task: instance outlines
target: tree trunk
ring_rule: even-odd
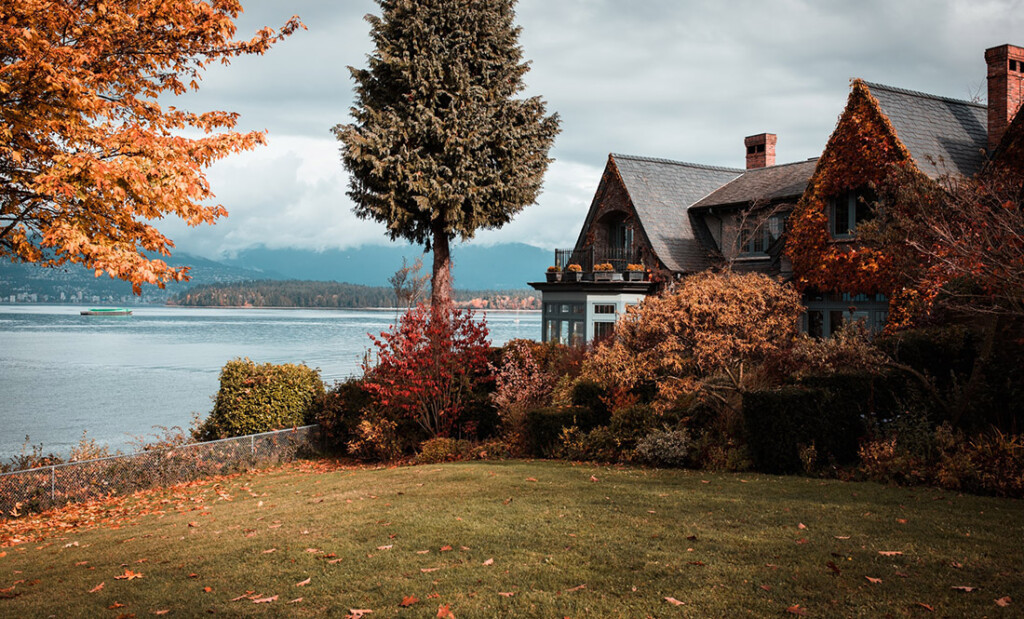
[[[433,236],[432,242],[433,258],[431,302],[432,308],[437,309],[450,305],[452,300],[452,277],[451,273],[452,265],[449,243],[449,236],[440,223],[435,222],[432,228]]]

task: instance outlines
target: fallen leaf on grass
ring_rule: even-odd
[[[590,478],[590,481],[593,482],[599,482],[599,480],[596,476],[592,475]]]
[[[758,587],[762,589],[762,590],[770,592],[772,589],[770,585],[761,585]]]
[[[530,482],[535,482],[539,481],[535,478],[531,477],[525,479],[525,481]]]
[[[582,584],[565,590],[567,591],[565,592],[572,592],[579,591],[587,588],[585,584]]]
[[[276,548],[273,548],[262,551],[262,554],[268,554],[276,552]]]
[[[152,612],[155,615],[164,615],[169,613],[171,611],[168,609],[163,609]]]
[[[799,604],[797,604],[786,608],[786,612],[792,614],[802,616],[808,615],[805,609],[801,608]]]
[[[453,546],[447,545],[443,546],[440,549],[441,552],[451,551]]]
[[[256,591],[247,591],[246,593],[239,596],[230,600],[232,602],[239,601],[245,599],[251,599],[259,596],[252,596]]]
[[[253,599],[252,601],[254,604],[269,603],[273,602],[278,600],[279,596],[275,595],[269,597]]]
[[[707,565],[704,562],[700,561],[691,561],[687,563],[690,565],[699,566],[703,566]]]
[[[960,569],[964,566],[960,563],[955,561],[951,561],[950,563],[951,567],[958,569]]]
[[[416,551],[416,554],[421,554],[419,555],[427,554],[431,551],[429,550],[419,550],[421,551]]]
[[[358,619],[362,617],[367,614],[371,614],[374,612],[369,609],[349,609],[349,613],[348,617],[352,619]]]
[[[399,603],[399,607],[405,608],[411,606],[416,603],[420,601],[419,599],[413,596],[404,596],[401,602]]]
[[[878,578],[874,578],[869,576],[865,576],[866,579],[872,584],[878,584],[882,582],[882,579]]]
[[[488,566],[493,565],[494,561],[494,559],[493,558],[489,558],[482,563],[483,566]]]
[[[112,605],[108,606],[108,609],[116,609],[125,607],[126,605],[122,603],[115,601]]]
[[[798,523],[797,528],[801,530],[807,529],[807,526],[802,523]]]
[[[796,544],[800,545],[807,544],[809,540],[805,538],[801,538],[797,540],[796,539]]]
[[[685,605],[685,602],[683,602],[673,597],[666,597],[663,599],[671,604],[678,606]]]
[[[115,576],[115,580],[128,580],[139,579],[143,578],[143,574],[141,573],[134,572],[128,569],[126,569],[123,575]]]
[[[310,584],[312,578],[308,578],[304,580],[295,584],[295,586],[301,587]]]
[[[340,562],[344,559],[342,558],[338,558],[327,561],[330,564],[335,564]]]
[[[188,578],[193,579],[195,579],[199,577],[200,576],[196,573],[190,573],[188,576]]]
[[[892,557],[893,556],[901,556],[903,553],[900,551],[878,551],[878,554],[882,556]]]
[[[498,592],[498,595],[506,597],[513,597],[515,594],[515,592]]]
[[[975,591],[978,587],[968,586],[951,586],[952,589],[964,592],[971,592]]]
[[[204,592],[209,593],[213,591],[212,587],[209,586],[205,586],[203,589]]]
[[[310,553],[320,553],[321,551],[320,549],[312,548],[307,548],[305,551],[305,552]]]
[[[96,593],[103,589],[105,582],[101,582],[101,583],[90,590],[89,589],[88,593]]]
[[[303,598],[301,597],[289,601],[288,604],[293,604],[298,603],[303,601]]]
[[[393,549],[393,545],[386,545],[384,546],[379,546],[378,545],[377,550],[384,551]]]
[[[934,612],[934,608],[930,605],[920,602],[918,602],[917,605],[925,609],[930,612]]]
[[[455,615],[451,611],[448,605],[440,605],[438,609],[437,616],[436,614],[437,619],[455,619]]]
[[[848,540],[852,537],[848,536],[832,536],[836,539],[841,540]]]
[[[1007,596],[994,600],[995,604],[1001,607],[1005,607],[1009,606],[1012,601],[1011,597]]]
[[[427,573],[436,571],[440,569],[441,568],[434,567],[436,568],[421,568],[420,571],[424,573]]]

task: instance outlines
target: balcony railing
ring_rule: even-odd
[[[627,264],[641,262],[638,252],[623,248],[598,248],[590,247],[582,249],[564,249],[555,251],[555,266],[564,271],[568,264],[578,264],[584,272],[592,272],[595,264],[611,263],[617,272],[625,272]]]

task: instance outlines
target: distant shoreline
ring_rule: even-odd
[[[342,307],[294,306],[248,306],[226,305],[182,305],[162,303],[141,303],[139,304],[127,304],[127,307],[138,308],[208,309],[264,310],[311,310],[334,311],[393,311],[407,308],[383,307]],[[13,303],[2,301],[0,306],[38,306],[87,307],[88,304],[62,302],[17,302]],[[508,309],[463,307],[462,309],[468,309],[478,312],[540,314],[542,309]],[[103,303],[92,305],[98,307],[104,307]]]

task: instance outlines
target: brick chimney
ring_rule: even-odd
[[[995,149],[1024,100],[1024,48],[1006,44],[986,50],[985,57],[988,68],[987,76],[988,86],[988,147],[990,152]]]
[[[761,168],[775,165],[775,148],[777,137],[775,134],[767,133],[764,133],[746,137],[744,141],[746,149],[746,169],[750,169]]]

